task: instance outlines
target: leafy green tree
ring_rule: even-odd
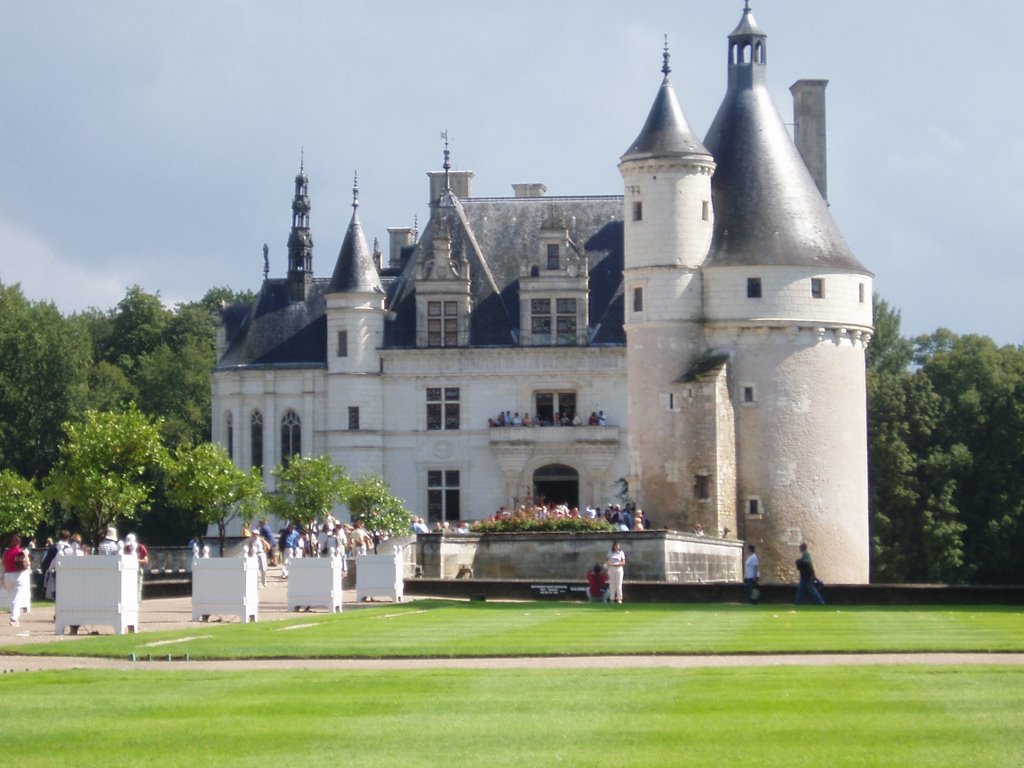
[[[333,464],[329,456],[311,457],[294,455],[287,463],[276,466],[273,471],[276,482],[276,492],[269,497],[269,508],[278,517],[305,528],[315,520],[323,517],[338,504],[344,503],[347,499],[352,482],[342,467]]]
[[[961,445],[939,445],[934,436],[943,419],[943,404],[926,375],[911,369],[913,346],[899,335],[900,314],[876,297],[874,308],[877,335],[869,348],[867,379],[868,404],[869,494],[872,551],[871,580],[889,582],[948,582],[964,579],[963,523],[955,499],[957,475],[971,460]]]
[[[66,439],[61,446],[58,464],[48,478],[46,488],[50,496],[78,516],[79,520],[97,540],[106,527],[117,521],[132,520],[149,508],[157,479],[168,457],[161,442],[158,422],[143,414],[133,406],[123,412],[86,411],[82,420],[65,424]]]
[[[1012,346],[998,347],[990,338],[975,335],[959,336],[942,329],[935,334],[915,340],[917,360],[941,401],[942,413],[934,431],[933,442],[941,451],[959,451],[967,458],[947,470],[957,484],[949,502],[961,509],[966,529],[964,544],[969,577],[983,583],[1021,583],[1024,579],[1024,564],[1019,555],[1024,543],[1024,349]]]
[[[402,501],[391,493],[390,488],[380,476],[369,474],[350,484],[346,494],[345,503],[354,519],[363,519],[366,529],[390,536],[405,534],[410,531],[410,513]]]
[[[44,498],[32,481],[25,478],[10,470],[2,470],[0,474],[0,533],[7,534],[16,533],[23,536],[30,536],[44,519],[47,510]]]
[[[0,391],[0,468],[12,469],[24,477],[41,478],[49,471],[57,457],[62,423],[77,414],[85,396],[88,365],[88,347],[75,327],[64,319],[51,303],[37,303],[26,300],[18,286],[0,286]]]
[[[250,519],[258,517],[266,504],[262,478],[258,469],[248,473],[237,467],[222,446],[207,442],[194,446],[182,446],[174,451],[169,465],[168,496],[176,504],[192,511],[201,524],[217,524],[221,557],[224,553],[227,525],[240,516]]]

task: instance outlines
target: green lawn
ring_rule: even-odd
[[[530,655],[669,654],[821,652],[1024,651],[1024,609],[1013,607],[849,607],[645,604],[617,606],[549,602],[525,603],[420,600],[410,603],[352,610],[338,614],[301,614],[283,621],[248,624],[198,624],[184,631],[88,637],[69,642],[0,647],[0,653],[138,657],[174,655],[194,658],[375,657]]]
[[[0,677],[0,720],[4,725],[4,749],[20,767],[136,765],[172,766],[481,766],[757,766],[761,768],[908,766],[1020,766],[1024,760],[1024,667],[785,667],[677,670],[671,669],[565,670],[269,671],[255,663],[240,672],[128,672],[94,671],[19,673]]]

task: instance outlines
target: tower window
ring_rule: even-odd
[[[358,431],[360,428],[360,410],[358,406],[348,406],[348,429],[352,431]]]
[[[858,286],[858,297],[859,303],[864,303],[865,299],[865,287],[863,283],[859,283]]]
[[[348,357],[348,340],[347,331],[343,330],[339,330],[337,333],[337,357]]]
[[[705,501],[711,499],[711,476],[707,474],[700,474],[695,477],[695,494],[698,500]]]
[[[431,387],[426,390],[427,430],[458,430],[460,426],[460,389],[456,387]]]
[[[547,244],[547,268],[550,270],[555,270],[559,269],[560,263],[559,245],[556,243]]]
[[[743,388],[743,404],[752,404],[756,402],[756,396],[755,387],[751,385],[745,385]]]
[[[710,201],[704,200],[702,203],[702,221],[710,221]]]
[[[825,297],[825,287],[823,278],[811,278],[811,296],[814,298],[821,299]]]
[[[643,312],[643,287],[636,287],[633,291],[633,312]]]
[[[757,277],[747,278],[747,298],[762,298],[762,285],[761,278]]]
[[[639,221],[643,220],[643,207],[641,201],[634,201],[633,204],[633,221]]]
[[[764,508],[759,497],[755,496],[751,496],[746,499],[747,515],[750,517],[762,517],[764,514]]]
[[[228,411],[225,415],[225,433],[227,453],[230,459],[234,459],[234,441],[233,418],[232,412]]]

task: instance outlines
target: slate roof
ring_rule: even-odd
[[[704,141],[717,163],[712,180],[712,195],[715,221],[708,266],[807,266],[869,273],[848,247],[774,105],[764,83],[765,64],[731,63],[728,90]],[[764,37],[749,11],[729,39],[745,35]]]
[[[647,157],[696,156],[710,156],[709,152],[697,137],[691,128],[679,103],[669,78],[666,73],[646,120],[639,134],[621,158],[623,161],[641,159]]]
[[[541,229],[552,217],[564,222],[573,246],[586,251],[589,262],[589,312],[592,344],[624,345],[622,286],[623,249],[622,196],[581,197],[471,198],[460,200],[448,192],[436,206],[414,252],[399,278],[390,285],[388,304],[391,315],[385,327],[385,346],[393,348],[415,347],[415,280],[420,262],[433,257],[434,238],[439,226],[448,228],[453,259],[467,258],[470,268],[472,305],[470,347],[515,346],[519,335],[519,280],[521,264],[536,262],[540,253]]]
[[[374,264],[372,255],[358,217],[358,210],[354,205],[352,216],[343,241],[329,285],[328,293],[340,292],[383,292],[381,282]]]

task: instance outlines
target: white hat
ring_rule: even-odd
[[[115,527],[111,526],[107,528],[104,538],[107,540],[117,541],[117,532]]]
[[[126,535],[125,539],[126,543],[132,544],[136,542],[136,536],[134,533],[130,533]]]

